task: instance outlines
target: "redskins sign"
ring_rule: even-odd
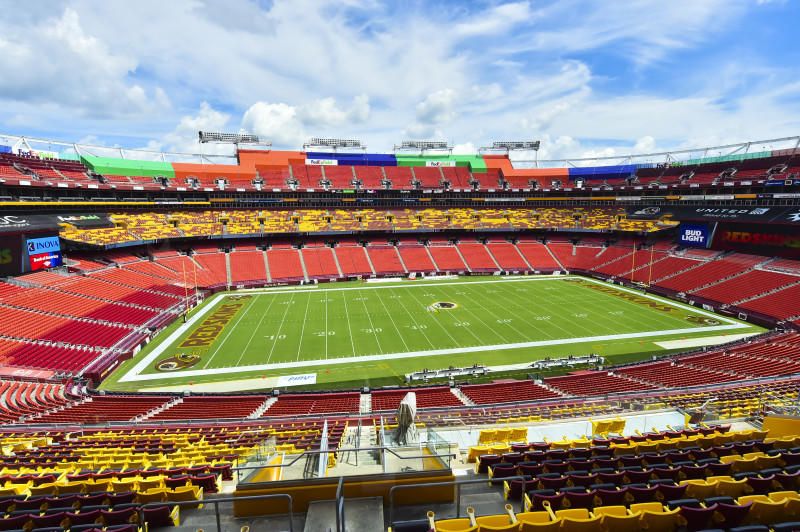
[[[162,360],[156,364],[156,369],[160,371],[168,372],[182,370],[194,366],[201,359],[200,355],[188,353],[182,353],[175,356]]]

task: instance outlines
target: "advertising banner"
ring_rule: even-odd
[[[63,264],[61,253],[58,251],[53,251],[55,252],[44,253],[33,255],[29,255],[29,261],[30,271],[37,271],[57,267]]]
[[[429,167],[455,167],[456,165],[456,161],[437,161],[433,160],[435,161],[426,161],[426,166]]]
[[[651,206],[640,208],[629,208],[627,216],[632,219],[658,219],[664,216],[671,216],[674,220],[683,221],[724,221],[753,223],[800,224],[800,207],[714,207],[692,206]]]
[[[314,158],[310,159],[306,159],[306,165],[323,166],[338,166],[338,160],[334,159],[323,159]]]
[[[709,230],[707,224],[681,224],[679,231],[679,241],[682,245],[692,247],[699,247],[706,248],[709,244]]]
[[[60,251],[60,239],[56,236],[49,237],[30,239],[27,240],[27,250],[29,255],[34,255],[53,252]]]
[[[57,215],[55,216],[57,223],[68,223],[80,229],[100,228],[107,227],[113,227],[113,222],[104,214],[69,214],[67,215]]]

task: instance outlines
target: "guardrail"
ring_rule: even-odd
[[[241,482],[241,476],[240,471],[246,471],[273,468],[281,468],[290,467],[302,459],[310,455],[328,454],[335,451],[329,451],[316,450],[312,451],[306,451],[294,457],[291,461],[278,464],[235,467],[231,469],[237,473],[237,483]],[[457,455],[453,453],[443,454],[435,454],[406,456],[402,456],[392,449],[384,446],[377,446],[375,447],[364,447],[359,449],[359,452],[370,451],[380,451],[391,454],[401,460],[428,459],[434,458],[445,459],[443,458],[454,459]]]
[[[461,496],[461,485],[485,483],[490,481],[486,479],[468,479],[466,480],[457,480],[416,484],[398,485],[391,487],[388,494],[389,500],[389,524],[394,523],[394,496],[396,492],[403,490],[445,486],[453,486],[456,490],[456,513],[455,518],[460,518]],[[525,482],[525,477],[521,475],[516,476],[505,477],[501,480],[506,481],[519,480]],[[520,504],[520,513],[524,512],[524,498],[522,498]]]
[[[139,525],[144,526],[145,522],[144,515],[144,510],[148,508],[156,508],[166,506],[193,506],[213,504],[214,508],[216,527],[217,532],[224,532],[221,523],[219,508],[219,504],[233,502],[251,500],[286,499],[288,503],[289,532],[294,532],[294,526],[293,499],[291,495],[287,494],[266,494],[250,496],[217,498],[182,501],[147,503],[138,508]]]

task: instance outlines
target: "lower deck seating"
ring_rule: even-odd
[[[500,382],[488,384],[479,384],[462,386],[461,390],[470,400],[476,404],[486,404],[516,401],[534,400],[556,398],[560,397],[558,394],[530,381],[515,381],[513,382]]]

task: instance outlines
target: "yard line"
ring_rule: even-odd
[[[301,349],[304,335],[304,331],[307,320],[311,297],[307,297],[307,302],[304,314],[303,323],[302,323],[300,335],[296,360],[300,361]],[[326,338],[327,336],[327,330],[326,332]]]
[[[400,338],[406,350],[409,350],[408,346],[406,342],[402,333],[397,326],[392,314],[386,306],[381,296],[380,297],[380,292],[376,292],[379,300],[384,308]]]
[[[428,312],[427,316],[431,322],[436,323],[451,340],[457,346],[461,345],[452,335],[442,324],[439,320],[435,319],[432,313]],[[428,307],[424,303],[420,302],[418,298],[412,293],[414,292],[409,292],[412,298],[423,308]]]
[[[370,328],[372,329],[374,337],[375,337],[378,348],[381,354],[383,354],[383,350],[380,343],[378,336],[375,330],[375,327],[371,318],[371,315],[367,307],[365,302],[365,298],[361,298],[361,301],[368,318],[370,324]]]
[[[325,301],[325,359],[329,358],[328,357],[328,302],[329,298],[326,294]]]
[[[236,327],[241,320],[247,313],[249,309],[257,299],[257,297],[253,297],[250,302],[245,309],[239,310],[240,314],[236,321],[229,329],[227,333],[220,343],[212,353],[206,362],[202,367],[206,369],[214,357],[219,351],[236,328]]]
[[[349,335],[351,343],[353,356],[356,357],[356,352],[354,342],[354,340],[349,314],[347,303],[347,298],[346,294],[342,294],[345,310],[346,319],[348,328]]]
[[[648,338],[660,336],[668,336],[701,332],[711,332],[732,330],[749,327],[744,324],[731,324],[708,327],[690,328],[594,336],[575,338],[566,338],[506,344],[474,346],[429,350],[425,351],[388,353],[338,358],[326,360],[320,359],[307,361],[289,362],[259,365],[181,371],[168,374],[160,373],[132,375],[128,372],[119,382],[160,380],[178,377],[193,377],[214,374],[227,374],[290,368],[305,368],[361,362],[360,363],[382,360],[391,360],[472,353],[568,344],[592,343],[610,340],[617,341],[627,339]]]
[[[278,330],[275,335],[275,339],[271,348],[268,356],[267,363],[268,365],[270,360],[278,341],[279,336],[283,326],[290,307],[292,306],[292,302],[296,294],[293,292],[290,300],[286,303],[286,308],[282,317]]]
[[[418,323],[411,312],[409,312],[407,308],[402,301],[402,298],[398,298],[400,305],[403,309],[408,315],[411,319],[418,331],[421,332],[425,339],[431,347],[435,347],[425,332],[423,328],[420,328],[420,323]]]
[[[269,311],[277,298],[273,297],[270,302],[267,308],[263,313],[259,321],[258,325],[254,328],[252,333],[240,356],[237,360],[236,365],[239,365],[246,352],[247,349],[258,332],[264,320],[269,313]]]
[[[488,329],[498,337],[504,343],[509,343],[508,339],[503,336],[498,330],[499,323],[494,326],[488,325],[474,312],[467,306],[462,307],[470,314],[476,318],[482,325]],[[465,294],[467,300],[474,301],[476,305],[484,310],[488,314],[495,314],[491,312],[490,313],[489,309],[480,304],[477,300],[469,295],[469,290]],[[525,335],[521,335],[521,337],[525,338]],[[498,319],[497,317],[494,319]]]

